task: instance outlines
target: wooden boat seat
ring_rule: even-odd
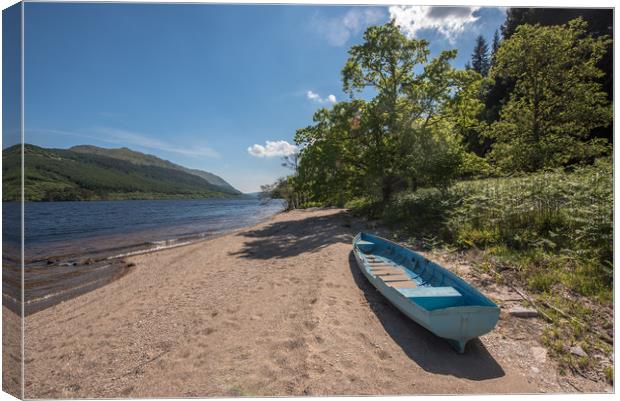
[[[385,284],[389,286],[390,287],[400,290],[401,289],[415,289],[417,286],[415,282],[413,281],[395,281],[393,282],[386,282]]]
[[[371,270],[396,269],[397,269],[397,267],[393,265],[389,264],[371,264],[370,266]]]
[[[428,310],[432,310],[458,306],[464,305],[464,298],[454,287],[419,287],[415,288],[401,288],[397,290],[404,296],[413,301],[417,304]]]
[[[379,276],[390,275],[401,275],[404,273],[401,269],[393,268],[386,268],[382,269],[374,269],[370,271],[375,275]]]
[[[394,265],[387,263],[383,262],[381,263],[369,263],[369,266],[372,268],[391,267],[391,268],[395,267]]]
[[[391,274],[379,276],[378,277],[385,282],[400,281],[411,281],[411,278],[407,275],[403,273],[401,274]]]

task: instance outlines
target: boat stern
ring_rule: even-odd
[[[461,306],[452,308],[439,309],[431,312],[429,318],[434,333],[440,337],[447,339],[456,350],[460,353],[464,352],[466,343],[470,340],[485,334],[493,330],[499,319],[500,307],[486,306]]]

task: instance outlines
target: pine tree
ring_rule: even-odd
[[[476,44],[473,52],[471,58],[471,63],[472,69],[479,73],[483,76],[487,76],[488,72],[490,68],[490,61],[488,51],[488,46],[483,36],[479,35],[476,40]]]
[[[495,56],[500,45],[500,41],[499,30],[495,30],[494,34],[493,39],[491,54],[491,63],[494,63],[495,59]]]

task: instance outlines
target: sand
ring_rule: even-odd
[[[469,343],[465,355],[459,355],[445,342],[414,323],[391,306],[360,274],[351,253],[351,237],[366,224],[348,217],[344,211],[333,209],[281,213],[263,224],[189,246],[132,257],[133,271],[111,284],[26,317],[25,394],[27,398],[52,398],[224,396],[356,395],[522,393],[584,391],[605,391],[606,385],[577,377],[557,375],[557,368],[535,339],[543,324],[535,319],[503,317],[495,331]],[[501,291],[488,283],[476,283],[484,293]]]

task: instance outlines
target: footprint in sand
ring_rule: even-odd
[[[208,328],[201,329],[196,331],[195,334],[198,335],[209,335],[216,331],[216,329],[211,327],[206,327]]]
[[[354,375],[347,375],[347,377],[351,383],[356,382],[360,380],[358,376]]]
[[[304,346],[306,342],[302,339],[297,338],[299,339],[292,339],[285,341],[284,345],[288,350],[292,350],[300,348]]]
[[[387,351],[383,350],[379,350],[377,353],[378,357],[382,360],[385,360],[391,358],[390,354]]]
[[[227,320],[225,320],[224,323],[226,326],[231,327],[237,329],[239,329],[241,326],[235,320],[229,319]]]
[[[318,322],[314,321],[306,321],[305,320],[304,325],[307,328],[305,329],[311,330],[315,329],[318,325]]]

